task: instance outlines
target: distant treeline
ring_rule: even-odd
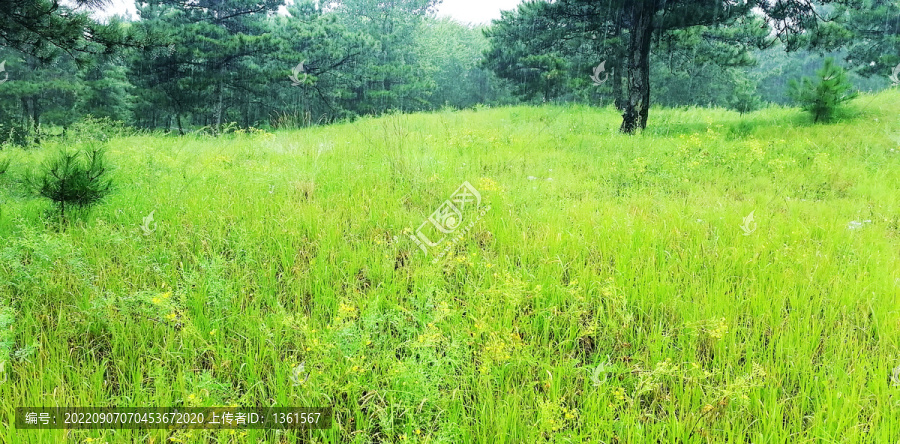
[[[201,129],[215,134],[235,127],[298,127],[393,111],[418,111],[486,105],[564,101],[623,106],[628,96],[628,57],[622,54],[629,36],[628,7],[610,1],[608,16],[553,16],[561,8],[595,7],[597,2],[527,2],[486,28],[433,17],[438,0],[397,0],[298,1],[279,14],[283,0],[227,0],[188,2],[168,0],[138,1],[138,20],[95,23],[81,10],[71,11],[48,0],[1,1],[0,57],[0,142],[29,143],[62,131],[88,115],[120,121],[132,127],[184,132]],[[844,60],[856,87],[879,90],[889,84],[879,70],[900,56],[859,49],[851,32],[840,33],[828,43],[787,41],[791,54],[777,39],[764,50],[748,44],[736,48],[721,43],[724,28],[765,41],[766,31],[747,31],[748,24],[723,23],[713,26],[673,26],[674,31],[656,36],[650,51],[649,80],[653,103],[669,106],[714,105],[749,111],[767,102],[787,103],[787,80],[814,73],[826,52]],[[896,25],[887,19],[883,24],[884,39],[896,38]],[[590,76],[600,67],[607,82],[594,82]],[[897,2],[881,13],[890,16]],[[860,27],[869,23],[854,15]]]

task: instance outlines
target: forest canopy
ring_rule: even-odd
[[[408,112],[487,105],[563,101],[603,106],[614,104],[624,116],[620,130],[628,134],[647,126],[650,106],[718,105],[746,112],[768,103],[787,103],[788,82],[816,72],[824,56],[835,57],[858,89],[875,90],[890,86],[888,73],[900,63],[900,7],[898,3],[873,0],[773,1],[586,1],[582,0],[526,1],[488,26],[465,25],[436,15],[437,0],[406,0],[386,3],[373,0],[298,1],[285,6],[283,0],[150,0],[137,3],[137,17],[97,21],[90,13],[108,6],[103,0],[81,0],[69,6],[50,0],[0,0],[0,58],[7,80],[0,87],[0,141],[27,142],[62,131],[86,116],[105,118],[139,128],[184,132],[203,128],[218,135],[228,127],[296,127],[394,111]]]

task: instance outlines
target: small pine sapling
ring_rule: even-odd
[[[88,207],[102,200],[111,191],[111,181],[107,178],[108,170],[105,160],[105,151],[100,148],[90,148],[73,152],[61,150],[57,155],[45,162],[38,173],[32,172],[25,177],[28,185],[36,195],[49,199],[58,206],[61,218],[65,221],[66,206]]]
[[[852,91],[852,87],[843,68],[835,64],[833,58],[827,58],[822,69],[817,72],[817,78],[815,82],[809,78],[803,78],[799,83],[793,79],[790,83],[789,95],[800,104],[802,109],[812,113],[814,117],[814,122],[827,121],[832,117],[835,111],[841,104],[854,98],[858,95],[856,91]]]

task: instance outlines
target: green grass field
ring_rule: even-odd
[[[389,116],[326,127],[271,133],[257,131],[221,137],[144,135],[114,138],[106,144],[116,191],[87,214],[74,214],[61,228],[48,201],[23,195],[17,179],[53,149],[0,151],[13,162],[0,179],[0,436],[2,443],[241,443],[245,442],[386,443],[739,443],[895,443],[900,441],[900,389],[890,379],[900,354],[900,91],[856,98],[838,123],[817,126],[797,109],[772,108],[746,115],[710,109],[652,110],[649,128],[640,136],[620,136],[616,110],[585,107],[523,107]],[[17,430],[12,425],[16,406],[233,406],[333,406],[333,428],[315,431]],[[452,255],[435,264],[407,237],[465,181],[471,182],[491,209],[458,241]],[[292,371],[302,361],[309,377],[298,381]],[[154,212],[149,236],[140,226]]]

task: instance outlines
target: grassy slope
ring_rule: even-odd
[[[14,407],[28,405],[209,406],[226,405],[335,406],[335,428],[311,434],[314,442],[608,442],[894,442],[900,434],[900,387],[890,386],[900,338],[900,145],[900,93],[890,92],[855,100],[854,117],[835,124],[812,126],[795,110],[773,108],[742,117],[722,110],[653,110],[650,130],[638,137],[618,136],[615,111],[582,107],[510,108],[368,119],[335,127],[214,139],[136,136],[109,143],[118,191],[89,215],[60,232],[41,221],[48,204],[18,197],[9,178],[0,177],[0,333],[13,353],[0,394],[0,442],[63,442],[65,431],[10,431]],[[467,179],[493,207],[459,243],[456,255],[435,266],[411,242],[390,240],[405,227],[415,228]],[[295,442],[268,432],[79,431],[70,432],[68,441],[217,442]],[[303,360],[312,374],[303,385],[291,384],[291,368]],[[10,177],[36,161],[41,152],[18,153]],[[154,210],[157,227],[149,237],[138,229],[143,217]],[[746,236],[739,226],[752,210],[759,228]],[[852,220],[872,220],[856,231],[847,229]]]

